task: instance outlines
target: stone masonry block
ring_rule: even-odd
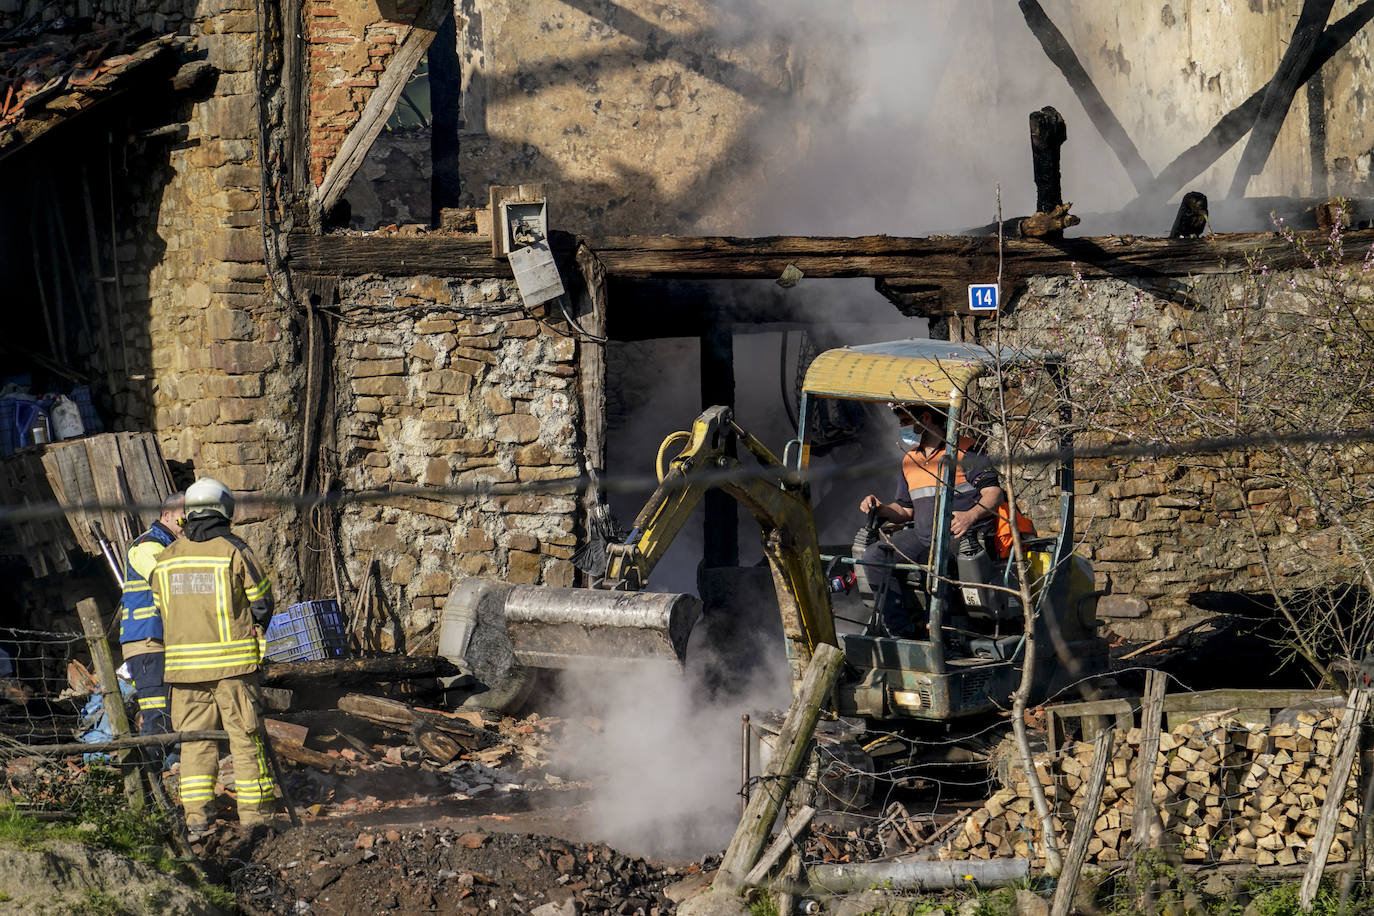
[[[207,249],[208,257],[214,260],[240,262],[263,261],[263,241],[260,232],[251,228],[223,229],[211,236]]]
[[[428,461],[423,477],[423,483],[427,486],[446,486],[453,471],[451,465],[446,460],[435,458]]]
[[[387,396],[398,397],[404,397],[408,395],[408,386],[404,377],[394,376],[380,376],[367,378],[355,378],[352,383],[356,394],[377,397]]]
[[[425,383],[428,391],[439,394],[465,395],[470,391],[473,381],[473,375],[451,369],[443,369],[429,372],[425,374]]]
[[[1097,612],[1100,617],[1127,618],[1139,618],[1145,616],[1149,610],[1149,603],[1143,598],[1132,595],[1108,595],[1098,599]]]
[[[262,489],[266,483],[267,475],[266,465],[256,464],[242,464],[221,467],[214,470],[214,476],[227,486],[236,492],[245,491],[257,491]]]
[[[214,366],[230,374],[242,374],[263,373],[275,367],[277,363],[276,357],[271,348],[266,345],[248,342],[233,342],[229,343],[216,343],[211,346],[211,361]]]
[[[528,414],[511,414],[497,418],[496,424],[495,439],[501,442],[522,444],[531,442],[538,436],[540,425],[538,418]]]
[[[255,334],[255,326],[250,315],[244,310],[225,308],[212,308],[207,314],[207,328],[212,339],[222,341],[231,340],[240,341],[251,340]]]
[[[206,395],[216,397],[232,397],[255,398],[262,396],[264,389],[263,378],[259,375],[233,375],[229,376],[209,376],[203,379],[203,387]]]
[[[538,582],[540,562],[540,555],[536,553],[519,551],[511,551],[508,556],[507,571],[505,581],[515,584],[534,584]]]
[[[219,418],[219,400],[202,400],[192,403],[187,411],[184,422],[192,426],[207,426],[216,422]]]
[[[220,421],[229,423],[246,422],[256,419],[264,415],[266,406],[260,398],[223,398],[218,401]]]
[[[200,44],[206,49],[206,59],[209,64],[224,73],[236,73],[249,71],[253,68],[255,52],[253,43],[248,36],[227,33],[201,35]],[[230,134],[218,129],[218,120],[215,120],[216,133],[221,136],[245,136],[240,131]]]
[[[469,528],[465,533],[454,541],[451,549],[454,554],[480,553],[492,550],[496,544],[487,532],[479,528]]]
[[[241,95],[219,97],[204,104],[206,108],[202,129],[206,135],[226,139],[242,139],[255,137],[257,128],[256,96],[245,94]],[[240,39],[228,39],[237,43],[242,43]]]
[[[353,377],[372,377],[402,375],[406,374],[404,359],[387,359],[385,360],[363,360],[356,363],[352,371]]]

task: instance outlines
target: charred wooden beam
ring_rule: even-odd
[[[1125,130],[1102,96],[1061,31],[1054,25],[1037,0],[1019,0],[1019,5],[1028,26],[1053,64],[1061,71],[1094,125],[1118,158],[1139,193],[1153,181],[1154,176]]]
[[[1036,210],[1040,213],[1048,213],[1063,204],[1061,173],[1061,148],[1067,139],[1066,124],[1061,114],[1054,107],[1048,106],[1031,113],[1029,119],[1033,172],[1037,195]]]
[[[1273,77],[1268,83],[1246,146],[1233,179],[1228,196],[1234,198],[1243,196],[1251,178],[1263,169],[1298,88],[1306,81],[1308,65],[1315,54],[1335,0],[1305,0],[1290,42]]]
[[[343,658],[312,661],[278,662],[266,664],[262,670],[263,685],[281,687],[309,687],[327,684],[332,687],[358,684],[437,677],[455,676],[461,673],[454,664],[441,656],[421,656],[388,655],[370,658]]]
[[[849,237],[765,237],[761,238],[654,236],[590,238],[585,242],[601,261],[608,277],[651,279],[775,279],[788,264],[794,264],[810,278],[919,279],[930,285],[969,283],[971,278],[995,276],[999,257],[997,239],[965,236],[901,237],[881,236]],[[1155,237],[1115,236],[1071,238],[1054,242],[1009,238],[1002,243],[1003,276],[1011,280],[1079,273],[1090,279],[1108,277],[1166,278],[1234,272],[1255,256],[1277,270],[1302,266],[1308,262],[1289,242],[1271,232],[1214,234],[1203,240],[1172,240]],[[298,231],[288,237],[289,260],[296,271],[348,276],[376,273],[392,276],[425,275],[475,279],[510,276],[508,265],[492,260],[487,237],[320,236]],[[1361,260],[1374,239],[1374,230],[1360,229],[1345,235],[1342,257],[1351,262]],[[576,240],[554,232],[555,253],[571,254]],[[1325,237],[1298,235],[1320,250]]]
[[[1139,196],[1128,208],[1171,196],[1209,167],[1224,154],[1253,126],[1269,87],[1268,83],[1249,97],[1245,102],[1222,117],[1206,136],[1175,159],[1145,188],[1139,190]],[[1374,0],[1364,0],[1359,6],[1325,30],[1303,71],[1303,80],[1309,79],[1359,32],[1374,16]]]

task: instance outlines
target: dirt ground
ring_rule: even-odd
[[[657,915],[673,912],[675,903],[664,894],[664,889],[703,869],[701,864],[671,866],[627,857],[605,845],[576,843],[549,836],[464,830],[443,823],[405,827],[363,828],[336,825],[295,828],[276,835],[262,829],[255,835],[231,834],[207,852],[207,864],[220,873],[246,912],[257,914],[356,914],[385,912],[526,914],[551,903],[563,910],[572,900],[575,912]]]

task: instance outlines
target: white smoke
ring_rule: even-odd
[[[1000,186],[1004,216],[1033,213],[1035,201],[1027,117],[1030,112],[1051,104],[1066,118],[1069,140],[1062,150],[1064,195],[1078,213],[1115,212],[1135,195],[1124,170],[1090,122],[1079,101],[1030,32],[1016,3],[1005,0],[961,0],[949,2],[894,0],[779,0],[731,0],[721,25],[721,40],[727,45],[768,39],[791,48],[793,84],[781,98],[754,99],[761,109],[748,146],[765,165],[766,182],[749,190],[750,207],[734,208],[731,193],[703,221],[703,229],[749,235],[920,235],[956,231],[994,221],[996,186]],[[1046,1],[1045,10],[1071,38],[1075,9]],[[1176,149],[1152,156],[1150,147],[1179,138],[1136,137],[1146,157],[1167,161]]]
[[[776,656],[760,659],[746,686],[729,697],[710,697],[703,674],[709,659],[689,649],[687,670],[666,666],[612,673],[564,672],[557,708],[579,724],[567,729],[553,766],[593,785],[595,793],[582,829],[626,853],[658,858],[693,858],[720,852],[727,844],[740,816],[741,762],[741,715],[786,706],[789,701],[782,646],[777,645]]]

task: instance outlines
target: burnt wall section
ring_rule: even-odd
[[[559,481],[580,476],[580,427],[575,340],[554,333],[524,315],[513,281],[467,282],[426,277],[391,279],[363,277],[342,282],[338,295],[346,319],[338,330],[336,369],[341,396],[337,424],[342,484],[348,489],[435,487],[423,496],[394,496],[381,505],[349,505],[340,516],[341,545],[349,579],[360,583],[374,559],[411,649],[432,635],[454,578],[483,575],[515,583],[572,586],[577,502],[573,490],[490,497],[445,493],[443,488]]]
[[[311,119],[309,126],[310,178],[314,184],[319,185],[349,131],[356,122],[387,61],[407,32],[417,3],[408,5],[407,15],[396,14],[404,21],[398,22],[386,17],[375,3],[331,0],[309,0],[304,4],[305,26],[309,49],[309,96]]]
[[[1220,609],[1259,614],[1272,586],[1285,598],[1355,578],[1353,555],[1345,553],[1340,533],[1322,518],[1269,448],[1257,447],[1216,454],[1191,454],[1159,459],[1126,457],[1077,461],[1076,533],[1081,553],[1092,560],[1099,587],[1111,591],[1099,604],[1099,614],[1114,631],[1132,639],[1152,639],[1176,631]],[[1152,293],[1148,281],[1037,278],[1002,319],[1002,341],[1066,352],[1079,377],[1073,380],[1078,427],[1093,427],[1095,411],[1119,411],[1123,405],[1110,403],[1113,372],[1125,377],[1156,366],[1159,379],[1196,357],[1198,331],[1222,326],[1205,318],[1238,308],[1264,322],[1311,314],[1299,290],[1314,281],[1315,273],[1265,273],[1267,291],[1262,306],[1256,306],[1254,281],[1240,274],[1196,278],[1167,298]],[[1096,443],[1139,441],[1187,442],[1160,431],[1168,416],[1127,424],[1101,422],[1088,437]],[[1369,488],[1374,471],[1357,445],[1333,467],[1331,485]],[[1022,493],[1032,493],[1032,517],[1043,534],[1057,516],[1056,506],[1044,498],[1044,473],[1026,470]],[[1278,404],[1275,415],[1302,416],[1302,406]],[[978,328],[981,341],[992,343],[993,323],[984,321]],[[1179,411],[1207,406],[1200,400],[1180,401]],[[1368,526],[1368,503],[1351,524]],[[1256,597],[1262,604],[1249,604],[1241,595]]]

